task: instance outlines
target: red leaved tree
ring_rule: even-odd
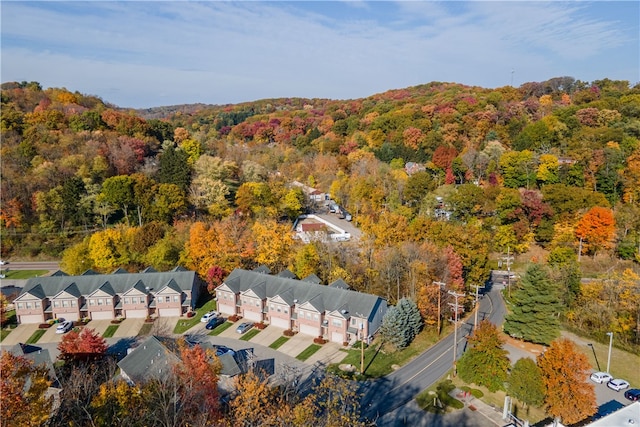
[[[105,354],[108,347],[105,339],[103,338],[93,329],[84,327],[80,332],[73,330],[66,334],[58,345],[58,350],[61,352],[59,358],[65,360],[83,360],[96,359],[101,357]]]
[[[218,385],[220,366],[211,352],[205,352],[199,344],[192,347],[182,346],[181,351],[182,364],[177,364],[175,370],[180,386],[180,398],[185,414],[197,415],[199,421],[205,425],[212,424],[221,417],[219,398]]]
[[[585,355],[578,351],[574,343],[566,338],[561,338],[552,342],[548,350],[538,357],[537,363],[540,368],[545,392],[545,407],[548,414],[555,418],[559,418],[565,424],[574,424],[596,413],[597,407],[594,386],[587,381],[591,367]]]

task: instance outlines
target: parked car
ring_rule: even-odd
[[[57,325],[56,332],[56,334],[63,334],[69,331],[73,328],[73,321],[65,321]]]
[[[627,390],[624,394],[625,398],[632,401],[636,401],[640,400],[640,389],[629,389],[631,390]]]
[[[253,327],[253,323],[248,322],[244,322],[246,323],[243,323],[237,327],[236,332],[240,334],[244,334],[247,331]]]
[[[606,383],[607,383],[613,379],[613,378],[610,374],[603,372],[595,372],[591,374],[590,379],[594,382],[599,384]]]
[[[0,260],[0,265],[4,265],[9,264],[9,262],[4,260]]]
[[[218,356],[218,357],[228,353],[232,356],[236,355],[235,354],[235,351],[225,346],[217,346],[216,351],[216,356]]]
[[[208,322],[213,318],[217,317],[221,314],[220,313],[214,310],[213,310],[204,314],[201,319],[200,322],[204,323]]]
[[[629,383],[626,381],[622,379],[613,379],[607,383],[607,386],[613,390],[618,391],[620,391],[629,387]]]
[[[224,319],[221,317],[214,317],[210,319],[206,325],[206,329],[214,329],[218,326],[224,323]]]

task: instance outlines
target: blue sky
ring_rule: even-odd
[[[235,103],[273,97],[297,97],[347,99],[364,97],[388,90],[436,81],[444,81],[489,87],[514,85],[568,75],[587,82],[603,78],[627,80],[634,84],[640,81],[640,1],[605,2],[477,1],[468,2],[296,1],[193,2],[189,1],[137,1],[42,2],[2,0],[1,5],[1,81],[39,81],[43,87],[61,87],[97,96],[118,106],[137,108],[200,102],[212,104]]]

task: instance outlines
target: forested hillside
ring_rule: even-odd
[[[274,272],[288,267],[300,277],[315,273],[326,283],[340,277],[356,289],[378,294],[394,303],[405,295],[417,299],[426,320],[432,317],[433,280],[445,280],[450,288],[468,289],[487,280],[490,254],[523,253],[534,245],[544,248],[555,284],[560,287],[567,318],[598,334],[614,328],[629,342],[637,341],[640,318],[636,273],[629,269],[616,283],[632,283],[615,291],[597,282],[585,293],[580,284],[580,259],[604,255],[638,264],[640,259],[640,87],[606,79],[587,83],[565,76],[538,83],[492,89],[437,82],[345,101],[321,99],[273,99],[228,106],[198,106],[197,112],[184,106],[168,117],[145,120],[137,112],[121,110],[95,97],[57,88],[42,89],[38,83],[5,83],[2,87],[2,183],[1,206],[2,257],[62,257],[65,271],[77,274],[89,268],[104,272],[120,267],[136,270],[149,265],[161,270],[180,264],[198,271],[212,286],[234,268],[267,264]],[[327,192],[350,212],[365,235],[360,241],[338,245],[318,241],[305,245],[289,236],[291,220],[306,209],[302,190],[289,185],[294,179]]]

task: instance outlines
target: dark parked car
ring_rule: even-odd
[[[244,323],[243,323],[237,327],[236,332],[240,334],[244,334],[247,331],[253,327],[253,323],[246,322]]]
[[[206,329],[213,329],[220,325],[224,323],[225,320],[221,317],[214,317],[210,319],[206,325]]]
[[[627,390],[624,394],[625,398],[626,398],[631,401],[636,401],[640,400],[640,389],[629,389],[631,390]]]

